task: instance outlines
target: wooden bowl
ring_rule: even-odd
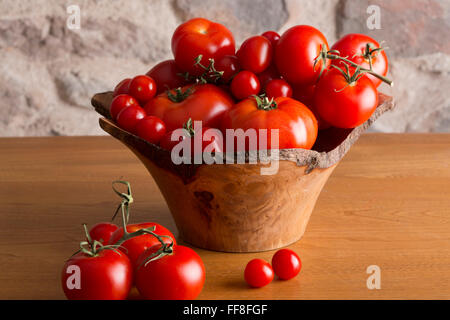
[[[379,93],[380,104],[368,121],[353,129],[342,129],[332,128],[321,131],[313,150],[295,149],[282,149],[275,161],[278,161],[279,169],[276,175],[260,175],[260,168],[269,166],[260,162],[256,164],[188,164],[175,165],[171,160],[170,153],[123,130],[114,124],[109,115],[109,106],[112,99],[112,92],[98,93],[92,99],[92,104],[98,113],[105,117],[99,120],[102,129],[125,144],[143,163],[153,177],[166,201],[177,226],[181,238],[192,245],[206,249],[229,252],[253,252],[270,250],[286,246],[300,239],[304,233],[317,199],[328,178],[340,160],[364,131],[384,112],[394,107],[393,98]]]

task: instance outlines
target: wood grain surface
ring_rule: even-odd
[[[271,259],[273,251],[243,254],[224,253],[195,249],[203,257],[208,277],[199,299],[450,299],[450,134],[364,134],[336,168],[320,195],[305,234],[301,240],[291,246],[302,258],[303,268],[299,276],[289,281],[275,281],[263,289],[249,289],[243,281],[243,268],[251,258]],[[126,179],[132,183],[135,202],[132,208],[132,221],[137,222],[147,220],[156,221],[176,232],[174,224],[164,200],[146,169],[132,153],[112,137],[55,137],[51,138],[0,138],[0,299],[64,299],[59,276],[64,262],[75,251],[83,237],[81,223],[93,224],[110,218],[119,200],[111,189],[111,181],[118,178]],[[381,290],[368,290],[366,284],[367,276],[366,267],[377,264],[381,269]]]

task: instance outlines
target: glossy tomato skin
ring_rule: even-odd
[[[160,259],[152,261],[145,265],[141,265],[145,259],[160,248],[160,244],[148,249],[141,255],[137,264],[136,273],[136,286],[139,292],[144,299],[157,300],[191,300],[196,299],[201,292],[205,281],[205,268],[203,262],[198,254],[193,250],[187,247],[179,245],[174,245],[172,254],[164,256]]]
[[[127,131],[134,134],[136,133],[136,127],[139,121],[145,117],[146,115],[144,109],[142,108],[138,105],[133,105],[123,109],[117,116],[117,122],[120,127],[126,131]]]
[[[312,111],[316,118],[318,122],[318,129],[323,130],[332,126],[321,118],[316,109],[314,101],[314,97],[315,85],[310,85],[308,86],[294,86],[293,91],[293,98],[301,102],[305,105]]]
[[[210,58],[217,60],[226,55],[235,55],[235,42],[232,33],[223,25],[201,18],[194,18],[178,26],[172,37],[171,44],[172,50],[177,64],[180,69],[194,76],[198,76],[202,74],[204,70],[198,66],[194,66],[195,60],[199,55],[202,55],[201,64],[208,65]]]
[[[279,97],[274,99],[277,105],[277,109],[267,110],[258,109],[256,100],[252,97],[244,100],[240,102],[224,116],[222,131],[226,133],[226,129],[237,129],[241,128],[245,131],[249,129],[267,129],[267,149],[276,149],[276,146],[272,146],[271,139],[271,129],[279,129],[279,142],[278,149],[296,148],[311,149],[315,142],[318,132],[317,121],[314,115],[307,107],[300,102],[288,97]],[[226,147],[227,152],[231,152],[227,145]],[[245,148],[250,148],[247,144]],[[244,150],[235,150],[239,152]]]
[[[203,85],[187,86],[180,89],[184,92],[189,89],[191,93],[187,98],[180,102],[174,102],[168,98],[167,93],[163,93],[157,96],[146,104],[144,108],[148,115],[156,116],[162,120],[166,125],[167,132],[169,132],[182,127],[190,118],[194,121],[202,121],[202,126],[207,127],[217,128],[220,124],[224,112],[232,108],[234,103],[232,98],[224,91],[215,85],[209,84],[201,84]]]
[[[239,72],[241,68],[239,62],[238,58],[235,56],[230,55],[226,55],[219,59],[215,62],[215,69],[218,71],[223,71],[223,74],[221,78],[221,83],[229,83],[232,78]]]
[[[126,254],[130,260],[132,264],[135,268],[137,260],[142,252],[151,247],[155,245],[160,244],[159,240],[151,234],[147,234],[139,236],[127,240],[121,244],[120,250]],[[139,230],[145,228],[155,227],[154,233],[161,235],[169,236],[171,239],[163,237],[164,242],[169,244],[173,241],[176,244],[175,238],[169,230],[162,226],[156,223],[148,222],[150,223],[131,224],[127,226],[127,231],[131,233]],[[109,244],[115,244],[123,235],[123,226],[113,233],[110,239]]]
[[[128,94],[129,84],[131,80],[131,78],[126,78],[117,84],[115,88],[113,93],[113,97],[115,97],[121,94]]]
[[[128,90],[130,95],[134,97],[142,105],[154,97],[156,93],[156,84],[154,80],[150,77],[146,75],[140,75],[135,77],[130,81]]]
[[[117,117],[120,112],[127,107],[132,106],[139,106],[139,104],[137,100],[133,97],[129,95],[125,94],[121,94],[115,97],[114,97],[111,103],[110,107],[110,111],[111,117],[113,120],[117,120]]]
[[[147,116],[139,121],[136,127],[136,132],[138,136],[147,141],[154,144],[158,144],[159,142],[166,133],[166,128],[164,122],[160,119],[156,117],[152,116]]]
[[[271,282],[274,277],[274,273],[272,268],[269,263],[261,259],[252,259],[247,265],[244,272],[244,278],[248,285],[254,288],[259,288],[265,286]]]
[[[268,68],[272,61],[273,53],[273,49],[270,40],[265,37],[261,36],[254,36],[244,41],[239,49],[236,54],[239,60],[242,69],[250,71],[256,74],[262,72]]]
[[[104,245],[108,244],[112,234],[119,228],[118,226],[112,223],[104,222],[100,223],[98,223],[91,227],[90,231],[89,229],[89,234],[92,240],[96,240],[100,242]]]
[[[273,49],[275,49],[276,43],[277,45],[279,38],[280,40],[280,36],[277,32],[273,31],[267,31],[263,33],[262,36],[266,38],[271,42]]]
[[[344,57],[367,69],[370,69],[369,59],[365,58],[364,55],[367,43],[371,43],[375,49],[380,47],[378,42],[372,38],[363,34],[348,34],[343,37],[334,44],[331,49],[339,51],[341,56]],[[386,76],[388,69],[388,60],[385,51],[381,50],[372,54],[372,67],[374,72],[383,76]],[[374,84],[377,88],[381,83],[383,81],[369,74],[365,74]],[[333,60],[333,64],[342,67],[342,64],[337,60]]]
[[[159,63],[145,74],[150,77],[155,81],[157,90],[156,93],[159,94],[166,91],[170,89],[176,88],[184,86],[188,83],[185,78],[180,75],[183,71],[177,66],[175,60],[167,60]]]
[[[293,251],[289,249],[281,249],[276,252],[272,258],[272,267],[275,273],[280,279],[284,280],[288,280],[296,276],[300,271],[302,266],[301,261],[298,255]]]
[[[258,77],[253,73],[245,70],[238,73],[233,79],[231,83],[230,87],[232,94],[237,100],[241,100],[253,95],[257,95],[260,91],[261,87]]]
[[[98,253],[96,257],[90,257],[81,252],[71,257],[65,264],[62,271],[62,286],[66,297],[70,300],[122,300],[126,299],[132,286],[133,274],[133,268],[127,256],[109,249],[104,249]],[[70,266],[78,266],[80,278],[80,289],[69,289],[67,285],[69,277],[75,273]],[[68,283],[73,283],[70,278]]]
[[[277,69],[284,79],[293,85],[310,85],[315,83],[320,73],[322,62],[318,62],[314,68],[314,59],[319,55],[322,46],[323,44],[328,52],[328,44],[324,35],[318,30],[313,27],[304,25],[299,26],[295,26],[289,29],[282,35],[277,44],[275,51],[275,60]],[[330,62],[327,61],[327,68]]]
[[[268,82],[274,79],[280,79],[281,77],[274,63],[272,63],[266,70],[261,73],[260,73],[257,75],[260,82],[261,88],[265,88]]]
[[[318,113],[324,120],[333,126],[340,128],[353,128],[360,125],[370,118],[378,104],[378,95],[377,90],[370,79],[365,76],[361,77],[357,82],[349,86],[346,80],[339,70],[331,69],[321,78],[315,89],[314,98],[314,103]]]
[[[292,97],[293,91],[291,87],[285,80],[281,79],[273,79],[266,84],[265,89],[266,96],[270,98],[283,97]]]

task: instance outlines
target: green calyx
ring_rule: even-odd
[[[272,110],[277,108],[278,106],[276,102],[273,98],[269,99],[268,97],[263,94],[264,95],[257,96],[259,95],[253,95],[256,101],[258,109],[267,111]]]
[[[73,256],[81,252],[86,255],[90,257],[97,257],[99,253],[100,252],[104,250],[112,250],[120,255],[120,251],[118,251],[119,245],[104,245],[100,242],[96,240],[92,240],[88,231],[87,226],[84,222],[82,225],[83,225],[84,230],[87,241],[84,241],[80,242],[80,249],[71,256]]]
[[[167,90],[166,92],[169,99],[173,102],[178,103],[183,101],[187,98],[192,94],[194,89],[193,86],[192,86],[183,91],[181,87],[171,90]]]
[[[189,137],[193,137],[195,135],[195,131],[193,127],[193,123],[191,118],[190,117],[184,125],[183,123],[183,128],[188,132],[189,136]]]

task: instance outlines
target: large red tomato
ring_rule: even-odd
[[[175,60],[167,60],[157,64],[150,70],[145,74],[152,78],[156,82],[157,94],[161,93],[167,90],[184,86],[188,83],[182,75],[182,70],[176,65]]]
[[[295,86],[293,89],[293,98],[301,102],[309,108],[314,114],[318,122],[318,129],[321,130],[329,128],[330,124],[325,121],[325,120],[321,118],[316,109],[314,102],[314,97],[315,85],[310,85],[308,86]]]
[[[367,69],[370,69],[370,65],[369,60],[371,60],[372,66],[372,70],[379,75],[386,76],[388,69],[388,60],[385,52],[380,47],[378,42],[370,37],[363,34],[349,34],[343,37],[332,46],[332,50],[336,50],[339,51],[340,55],[357,64]],[[369,74],[365,75],[373,82],[376,87],[380,85],[382,80],[379,79]],[[339,60],[334,60],[332,63],[338,66],[342,66]]]
[[[278,41],[275,51],[275,60],[277,69],[284,79],[290,83],[296,85],[305,85],[314,84],[318,77],[322,66],[323,61],[319,61],[314,67],[314,60],[318,57],[322,47],[328,52],[328,44],[324,35],[318,30],[313,27],[305,25],[299,25],[288,29],[281,37]]]
[[[233,107],[233,100],[227,93],[215,85],[209,84],[189,86],[163,93],[148,102],[144,108],[148,115],[152,115],[161,119],[166,125],[167,132],[169,132],[182,127],[190,118],[194,121],[202,121],[202,127],[218,128],[221,122],[222,117],[225,112]]]
[[[203,56],[201,62],[204,66],[209,64],[208,59],[218,60],[225,55],[235,55],[235,42],[232,33],[223,25],[201,18],[194,18],[178,26],[173,35],[171,43],[173,53],[177,64],[182,70],[190,73],[190,75],[199,76],[204,72],[204,69],[194,65],[196,59],[199,55]]]
[[[223,132],[227,129],[237,129],[241,128],[245,131],[249,129],[256,129],[258,135],[260,129],[267,129],[267,149],[277,148],[271,145],[271,138],[270,129],[279,129],[279,149],[298,148],[311,149],[317,137],[318,132],[317,121],[312,112],[304,105],[300,102],[288,97],[279,97],[272,100],[251,97],[240,102],[224,116],[223,123]],[[245,148],[251,150],[255,148],[251,144],[246,144]],[[227,152],[230,152],[228,145],[226,147]],[[235,149],[240,152],[242,148]],[[258,140],[258,146],[261,141]]]

